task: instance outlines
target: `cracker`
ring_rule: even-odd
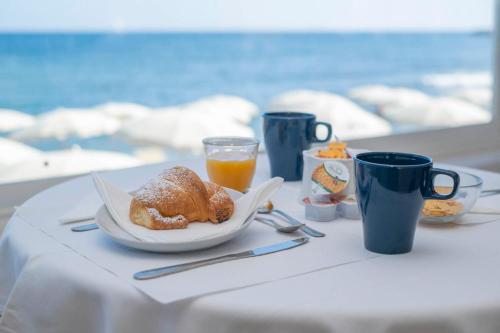
[[[422,215],[429,217],[436,217],[453,216],[457,215],[462,212],[464,207],[463,204],[453,199],[443,200],[439,200],[431,199],[425,201],[424,206],[422,210]]]

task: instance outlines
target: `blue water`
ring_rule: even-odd
[[[112,101],[134,102],[153,107],[172,105],[192,101],[198,98],[219,93],[238,95],[256,103],[263,111],[272,97],[287,90],[301,88],[323,90],[344,94],[351,88],[366,84],[383,84],[415,88],[431,94],[438,94],[434,89],[421,83],[422,75],[463,71],[490,71],[492,67],[492,36],[488,34],[458,33],[449,34],[431,33],[410,34],[394,33],[246,34],[215,34],[173,33],[162,34],[0,34],[0,108],[10,108],[33,114],[38,114],[60,107],[91,107],[97,104]],[[99,138],[87,140],[73,139],[67,142],[35,142],[34,145],[47,150],[78,143],[88,148],[129,150],[126,144],[115,138]]]

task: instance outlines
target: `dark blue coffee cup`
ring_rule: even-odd
[[[432,160],[426,156],[404,153],[380,152],[360,153],[354,157],[357,198],[362,217],[365,248],[369,251],[386,254],[397,254],[409,252],[412,248],[416,226],[425,199],[432,199],[443,200],[452,198],[456,193],[460,182],[459,175],[453,171],[433,168]],[[433,185],[434,179],[439,173],[453,178],[453,190],[448,194],[444,195],[436,192]]]
[[[289,112],[271,112],[263,114],[263,132],[266,149],[269,157],[272,177],[283,177],[285,181],[292,181],[301,180],[303,169],[303,158],[302,154],[303,150],[310,149],[312,143],[328,142],[331,138],[332,132],[332,128],[330,124],[316,121],[315,115],[307,113]],[[316,135],[316,130],[319,125],[325,126],[328,132],[326,139],[319,139]]]

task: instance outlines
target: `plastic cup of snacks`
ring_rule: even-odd
[[[338,206],[338,215],[344,218],[357,220],[362,218],[361,217],[361,216],[357,201],[356,202],[355,196],[349,196],[340,202]]]
[[[325,222],[332,221],[337,218],[338,214],[338,210],[337,210],[340,200],[338,200],[329,196],[313,196],[309,197],[305,197],[302,201],[305,207],[305,217],[309,220],[321,222]]]

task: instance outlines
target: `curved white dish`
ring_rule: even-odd
[[[422,216],[419,221],[422,223],[431,224],[445,224],[454,222],[460,218],[464,215],[465,215],[465,212],[458,213],[460,214],[449,216],[428,217],[426,217]]]
[[[161,231],[151,231],[154,232],[172,233],[172,241],[158,242],[147,242],[138,240],[119,227],[108,212],[104,204],[98,211],[96,215],[96,222],[104,233],[116,242],[125,246],[141,250],[156,252],[179,252],[197,250],[209,248],[227,241],[241,234],[250,224],[254,217],[255,213],[240,226],[239,228],[220,233],[217,225],[211,224],[210,222],[200,223],[192,223],[185,229],[181,229]],[[199,229],[212,230],[213,234],[198,240],[182,240]],[[235,201],[242,196],[242,193],[229,189],[225,189]]]

